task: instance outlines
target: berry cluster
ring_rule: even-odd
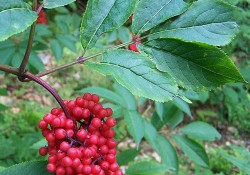
[[[113,138],[115,133],[112,129],[116,124],[116,120],[111,117],[113,112],[111,108],[105,108],[99,103],[99,97],[95,94],[85,93],[83,97],[79,97],[75,100],[66,101],[64,102],[67,107],[71,117],[70,119],[67,118],[62,110],[58,108],[53,108],[50,113],[45,115],[38,125],[42,131],[42,135],[47,139],[48,146],[39,148],[39,152],[41,156],[49,155],[48,159],[47,170],[56,174],[57,175],[123,175],[116,161],[116,142]]]

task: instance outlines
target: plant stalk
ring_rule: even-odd
[[[19,79],[23,79],[22,75],[25,73],[26,66],[28,63],[28,62],[32,48],[34,36],[35,33],[36,21],[31,25],[29,36],[28,43],[26,49],[25,54],[23,58],[22,62],[19,69]],[[36,11],[37,5],[37,0],[34,0],[33,3],[33,8],[32,6],[33,11]]]

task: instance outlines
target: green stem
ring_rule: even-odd
[[[28,43],[26,49],[25,54],[19,69],[19,76],[20,74],[19,78],[23,79],[22,76],[24,74],[26,67],[26,66],[28,63],[28,62],[32,48],[34,36],[35,33],[36,21],[31,25],[31,27],[29,35]],[[36,11],[37,5],[37,0],[34,0],[33,3],[33,10]]]

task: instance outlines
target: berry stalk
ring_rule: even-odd
[[[63,100],[62,99],[54,89],[46,82],[40,78],[28,72],[27,71],[24,75],[24,77],[34,81],[42,86],[52,94],[59,104],[64,112],[67,118],[70,119],[71,117],[66,106],[65,105]]]

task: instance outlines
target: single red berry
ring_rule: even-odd
[[[60,114],[61,110],[60,112],[60,109],[56,108],[53,108],[51,111],[52,116],[53,115],[57,115],[56,116]]]
[[[65,128],[68,129],[72,129],[74,125],[74,122],[70,119],[66,119]]]
[[[75,101],[71,100],[69,102],[68,100],[67,106],[71,111],[76,105]]]
[[[101,171],[101,167],[98,165],[93,165],[91,168],[91,173],[94,174],[99,174]]]
[[[56,139],[64,139],[66,136],[66,131],[63,129],[59,128],[55,130],[55,135]]]
[[[116,146],[116,141],[113,139],[108,139],[106,143],[107,146],[111,149],[115,148]]]
[[[77,157],[78,155],[78,150],[75,148],[69,148],[67,152],[68,156],[73,159]]]
[[[49,113],[50,114],[46,114],[43,118],[43,119],[46,123],[51,124],[54,118],[54,116],[53,115]]]
[[[81,108],[77,106],[75,107],[74,107],[72,111],[74,116],[77,118],[75,119],[81,119],[82,114],[83,116],[83,112],[82,108]]]
[[[85,100],[91,101],[92,99],[92,95],[89,93],[85,93],[83,97]]]
[[[56,139],[54,134],[52,133],[48,133],[46,136],[46,140],[49,142],[55,142]]]
[[[109,169],[114,172],[118,170],[119,168],[119,166],[116,162],[111,164],[110,165]]]
[[[74,175],[75,173],[74,174],[74,169],[71,167],[66,167],[65,170],[66,173],[64,174],[69,175]]]
[[[101,109],[100,111],[99,109],[97,116],[102,119],[103,118],[107,117],[107,113],[105,109]]]
[[[42,129],[46,129],[48,127],[48,123],[43,120],[40,120],[40,121],[38,125],[39,128]]]
[[[54,118],[54,120],[52,122],[53,127],[60,127],[61,121],[59,117],[58,117]]]
[[[58,152],[56,153],[57,159],[58,160],[59,160],[63,159],[66,155],[66,153],[62,152]]]
[[[81,141],[85,140],[87,137],[87,131],[83,129],[81,129],[77,132],[77,136],[80,140],[81,138]]]
[[[91,122],[91,125],[96,128],[99,128],[100,127],[102,123],[101,119],[97,118],[93,118]]]
[[[82,170],[84,174],[90,174],[92,169],[91,166],[87,165],[83,165]]]
[[[52,173],[56,171],[56,165],[53,163],[48,163],[47,166],[47,171]]]
[[[92,101],[95,101],[93,102],[98,103],[99,99],[99,96],[95,94],[92,94],[91,98],[92,96]]]
[[[106,161],[101,161],[99,165],[100,165],[101,169],[103,169],[105,171],[109,170],[109,166],[110,166],[108,162]]]
[[[65,168],[62,166],[58,166],[56,169],[56,175],[65,175]]]
[[[96,135],[91,135],[88,141],[90,144],[94,144],[94,145],[98,144],[98,138],[100,138]]]
[[[106,145],[104,145],[100,147],[99,150],[101,155],[105,155],[108,154],[109,150],[108,146]]]
[[[48,151],[48,148],[46,147],[42,147],[39,149],[39,153],[42,157],[43,156],[47,155]]]
[[[105,156],[105,160],[110,164],[114,163],[116,160],[115,155],[111,154],[107,154],[109,155]]]
[[[90,117],[90,113],[89,109],[83,109],[82,114],[82,118],[85,119]]]
[[[117,170],[119,171],[116,171],[116,175],[123,175],[123,172],[121,170]]]
[[[70,148],[70,144],[67,142],[65,141],[60,144],[60,149],[61,151],[65,151],[65,152]]]
[[[56,163],[57,159],[56,155],[54,153],[52,156],[51,154],[48,158],[48,162],[51,163]]]
[[[107,116],[107,117],[111,117],[113,113],[112,109],[110,108],[106,108]]]
[[[73,163],[71,158],[67,156],[63,158],[62,161],[63,165],[67,167],[68,167],[72,166],[72,162]]]
[[[81,164],[81,160],[78,158],[74,158],[72,162],[72,167],[76,168]]]
[[[113,118],[108,118],[105,123],[106,123],[107,126],[110,127],[110,128],[115,126],[116,124],[116,120]]]
[[[76,101],[76,105],[80,107],[83,107],[84,103],[85,100],[81,97],[77,97],[75,103]]]

